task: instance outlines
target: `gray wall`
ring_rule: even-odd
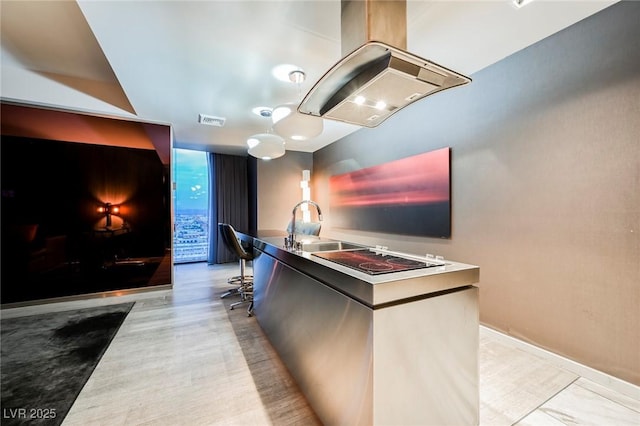
[[[302,177],[302,170],[312,170],[313,162],[313,154],[301,152],[287,151],[283,157],[268,161],[258,160],[257,192],[258,196],[258,231],[272,230],[285,231],[292,214],[292,209],[301,199],[302,194],[300,184]],[[314,194],[312,190],[312,199]]]
[[[313,154],[314,193],[326,212],[322,235],[417,253],[437,253],[454,260],[481,266],[480,297],[481,323],[630,382],[640,385],[640,162],[640,24],[640,2],[621,2],[473,75],[471,85],[440,93],[406,108],[375,129],[363,129]],[[452,238],[445,240],[332,229],[327,178],[333,175],[447,146],[452,147]]]

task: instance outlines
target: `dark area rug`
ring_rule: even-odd
[[[5,425],[57,425],[61,423],[134,304],[128,303],[100,307],[66,311],[1,320],[1,396],[2,410],[0,424]]]

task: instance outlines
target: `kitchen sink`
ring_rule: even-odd
[[[356,244],[339,241],[316,241],[312,242],[302,242],[302,251],[308,252],[331,251],[347,250],[356,249],[360,249],[364,247],[364,246]]]

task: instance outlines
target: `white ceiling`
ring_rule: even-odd
[[[299,100],[311,87],[341,56],[340,0],[222,1],[63,1],[0,1],[2,57],[0,96],[5,100],[172,125],[175,146],[224,153],[245,154],[247,136],[269,130],[271,120],[252,114],[251,109],[258,106],[274,107],[279,104]],[[407,50],[458,72],[469,75],[614,3],[610,0],[536,1],[520,9],[515,8],[510,0],[476,1],[443,1],[407,0]],[[305,142],[287,141],[287,150],[312,152],[356,130],[357,126],[325,120],[325,130],[320,136]],[[308,78],[300,87],[277,80],[270,74],[274,66],[284,63],[293,64],[303,68]],[[200,113],[227,118],[223,128],[198,124]],[[435,96],[447,96],[446,91]]]

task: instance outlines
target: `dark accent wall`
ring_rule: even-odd
[[[480,265],[480,309],[481,323],[634,384],[640,384],[640,183],[640,2],[622,1],[477,73],[469,86],[442,92],[406,108],[377,128],[361,130],[314,153],[314,190],[321,205],[328,206],[328,177],[450,145],[452,157],[452,237],[448,240],[331,229],[331,210],[325,213],[324,235],[421,254],[433,252],[454,260]]]
[[[4,136],[1,141],[2,207],[2,304],[9,303],[147,286],[157,284],[151,281],[171,244],[169,192],[169,168],[162,163],[155,150],[117,147]],[[112,216],[112,226],[106,230],[105,217],[97,212],[97,207],[107,202],[120,206],[120,214]],[[161,284],[170,284],[170,272],[164,277],[169,279]]]

